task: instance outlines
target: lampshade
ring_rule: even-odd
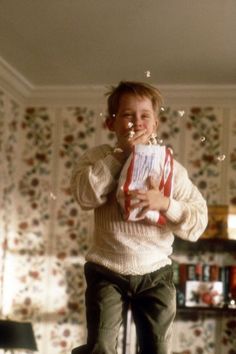
[[[28,350],[37,351],[37,347],[33,331],[32,324],[29,322],[20,322],[8,320],[0,320],[0,348],[5,349],[24,349]]]

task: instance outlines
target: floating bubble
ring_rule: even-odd
[[[128,122],[128,128],[132,128],[133,127],[133,123],[132,122]]]
[[[101,111],[99,115],[100,115],[101,118],[103,115],[103,113]]]
[[[50,192],[49,197],[50,195],[50,199],[55,200],[56,200],[56,197],[54,193],[52,192]]]
[[[205,136],[202,136],[200,139],[201,142],[205,142],[206,140]]]
[[[148,69],[146,72],[145,70],[145,74],[147,78],[151,77],[151,73]]]
[[[131,130],[129,133],[129,138],[132,138],[135,134],[135,132]]]
[[[157,143],[161,145],[162,143],[163,145],[163,139],[159,138],[157,138]]]
[[[165,108],[164,107],[160,107],[160,111],[164,112],[165,110]]]
[[[180,117],[183,117],[185,113],[185,111],[183,110],[178,110],[178,115],[179,113]]]
[[[226,156],[225,154],[221,154],[217,156],[217,160],[221,162],[225,160]]]
[[[112,114],[112,118],[113,116],[115,119],[116,115],[117,114]]]

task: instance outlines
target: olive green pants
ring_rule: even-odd
[[[117,353],[117,340],[120,327],[129,303],[131,307],[133,317],[136,327],[140,354],[166,354],[170,353],[171,338],[173,321],[176,313],[176,294],[174,285],[172,279],[172,267],[168,265],[152,273],[141,275],[121,275],[111,271],[104,267],[90,262],[85,263],[85,274],[87,285],[85,297],[86,303],[87,328],[88,332],[87,345],[88,354],[113,354]]]

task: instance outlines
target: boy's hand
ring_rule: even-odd
[[[129,133],[119,137],[118,142],[118,147],[122,149],[123,150],[125,155],[128,157],[132,151],[133,147],[138,144],[147,144],[148,140],[149,140],[149,136],[146,129],[145,129],[135,132],[135,134],[131,137],[129,137]]]
[[[158,183],[154,179],[154,178],[150,176],[147,181],[148,185],[148,190],[134,190],[129,192],[129,194],[131,198],[131,209],[139,208],[143,209],[138,213],[137,217],[143,218],[145,215],[149,210],[153,210],[161,212],[162,211],[163,212],[167,211],[167,210],[169,206],[169,198],[164,196],[163,195],[159,190]],[[138,201],[132,204],[132,199]]]

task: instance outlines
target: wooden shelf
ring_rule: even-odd
[[[213,317],[220,316],[230,316],[235,317],[236,315],[236,308],[220,307],[178,307],[177,310],[177,317],[184,318],[192,320],[196,320],[198,318],[202,316],[209,316],[207,317],[215,316]]]
[[[202,238],[195,242],[191,242],[183,240],[177,237],[176,236],[173,247],[174,251],[174,252],[189,251],[196,251],[221,252],[219,253],[226,252],[232,252],[236,251],[236,240],[217,238],[206,239]]]

